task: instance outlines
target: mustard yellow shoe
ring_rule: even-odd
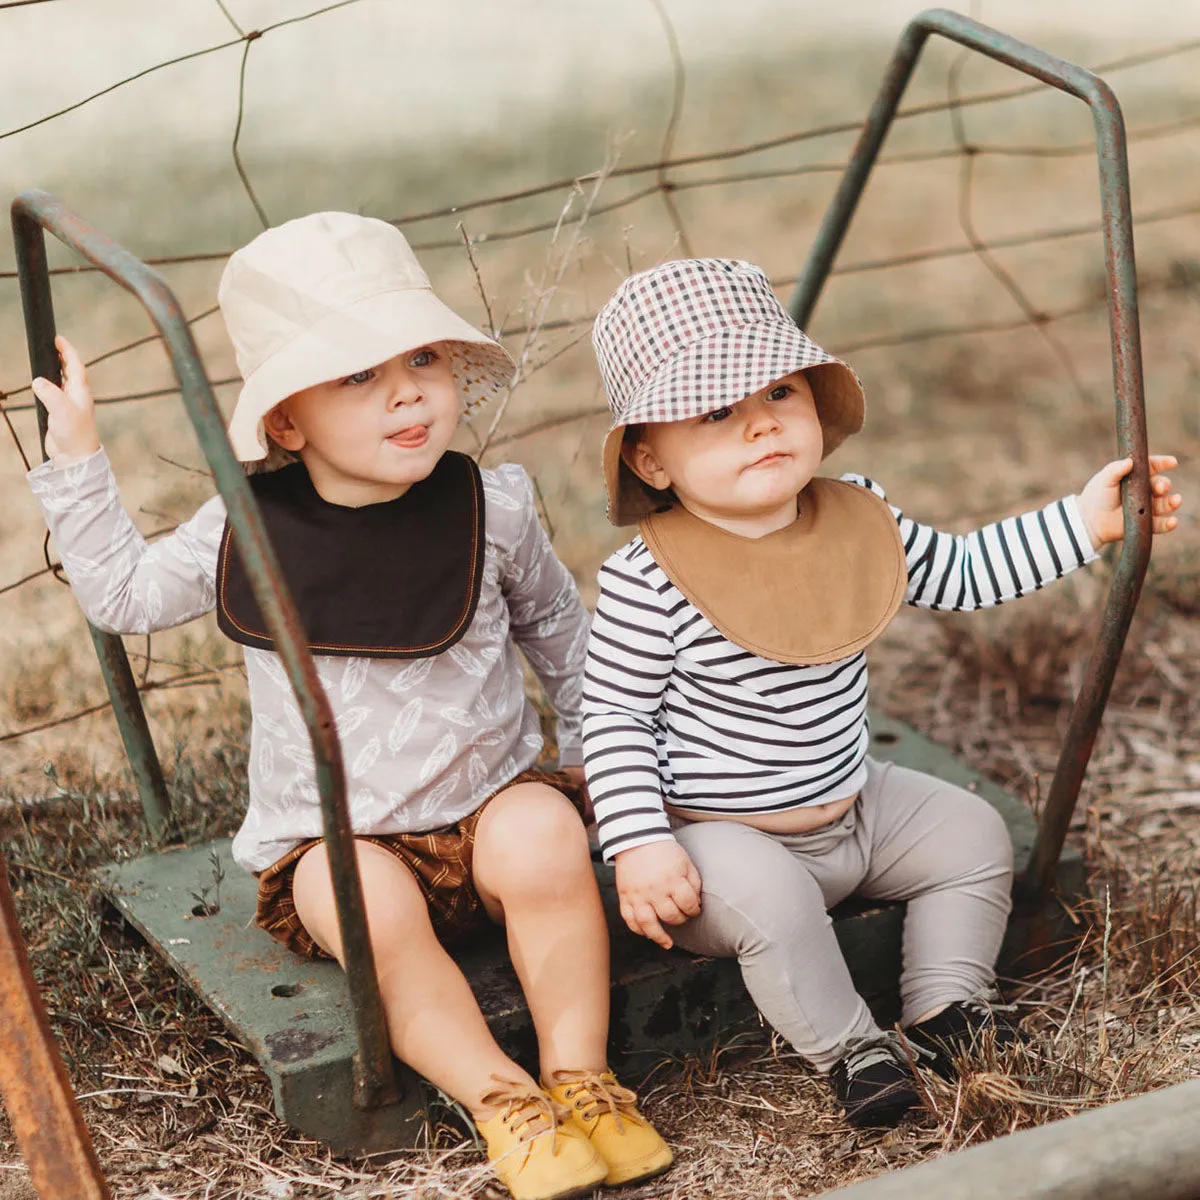
[[[562,1200],[590,1195],[606,1178],[609,1167],[585,1134],[566,1118],[565,1110],[540,1089],[496,1078],[499,1086],[481,1098],[485,1106],[499,1108],[495,1116],[475,1123],[487,1146],[488,1159],[501,1183],[508,1189],[514,1200]]]
[[[613,1186],[640,1181],[665,1172],[674,1162],[673,1152],[650,1123],[636,1108],[636,1093],[619,1085],[611,1072],[559,1071],[554,1073],[553,1085],[546,1089],[553,1100],[569,1109],[569,1119],[585,1134],[609,1167],[604,1183]]]

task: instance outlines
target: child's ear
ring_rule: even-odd
[[[632,470],[637,477],[654,489],[664,491],[671,487],[671,479],[646,441],[640,440],[630,443],[623,443],[621,447],[621,456],[626,465]]]
[[[263,418],[264,429],[270,438],[282,448],[296,454],[306,445],[306,439],[299,429],[295,427],[287,411],[285,401],[277,405],[266,413]]]

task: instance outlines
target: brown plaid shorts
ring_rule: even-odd
[[[481,814],[489,802],[509,787],[526,782],[544,782],[562,792],[582,814],[583,804],[582,790],[563,771],[526,770],[487,797],[475,811],[454,824],[428,832],[360,836],[355,840],[370,842],[390,852],[411,870],[429,907],[434,928],[444,943],[460,940],[488,923],[485,909],[473,883],[471,870],[476,829]],[[330,958],[307,933],[294,908],[293,879],[296,863],[322,839],[310,839],[298,845],[258,875],[256,924],[295,953],[311,958]]]

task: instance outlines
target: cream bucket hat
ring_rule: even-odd
[[[691,419],[750,396],[794,371],[803,370],[811,386],[824,437],[823,458],[862,426],[865,404],[861,386],[852,369],[817,346],[797,327],[780,304],[763,272],[747,262],[722,259],[674,260],[627,278],[595,318],[592,339],[614,422],[602,448],[610,521],[617,526],[633,523],[672,502],[671,493],[654,492],[633,473],[620,456],[624,432],[628,425]]]
[[[339,212],[321,212],[298,218],[266,231],[230,257],[219,284],[218,299],[244,383],[227,430],[236,456],[243,462],[265,459],[269,449],[261,418],[283,399],[308,387],[375,366],[399,354],[433,342],[448,342],[458,391],[465,414],[513,383],[515,363],[500,345],[465,322],[434,295],[428,279],[401,232],[383,220]]]

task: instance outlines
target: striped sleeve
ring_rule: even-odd
[[[623,851],[673,837],[665,814],[660,783],[656,729],[675,655],[669,615],[663,608],[662,599],[626,548],[611,557],[598,574],[599,594],[589,640],[583,686],[582,727],[584,762],[589,792],[597,819],[600,844],[606,863]],[[641,566],[654,562],[642,547]]]
[[[1098,558],[1080,512],[1077,496],[1072,495],[1020,516],[1008,518],[962,536],[938,531],[910,520],[895,505],[888,505],[896,518],[904,546],[909,577],[906,598],[908,604],[941,611],[968,611],[987,608],[1024,596]],[[864,486],[886,500],[882,487],[863,476],[847,475],[842,479]]]

